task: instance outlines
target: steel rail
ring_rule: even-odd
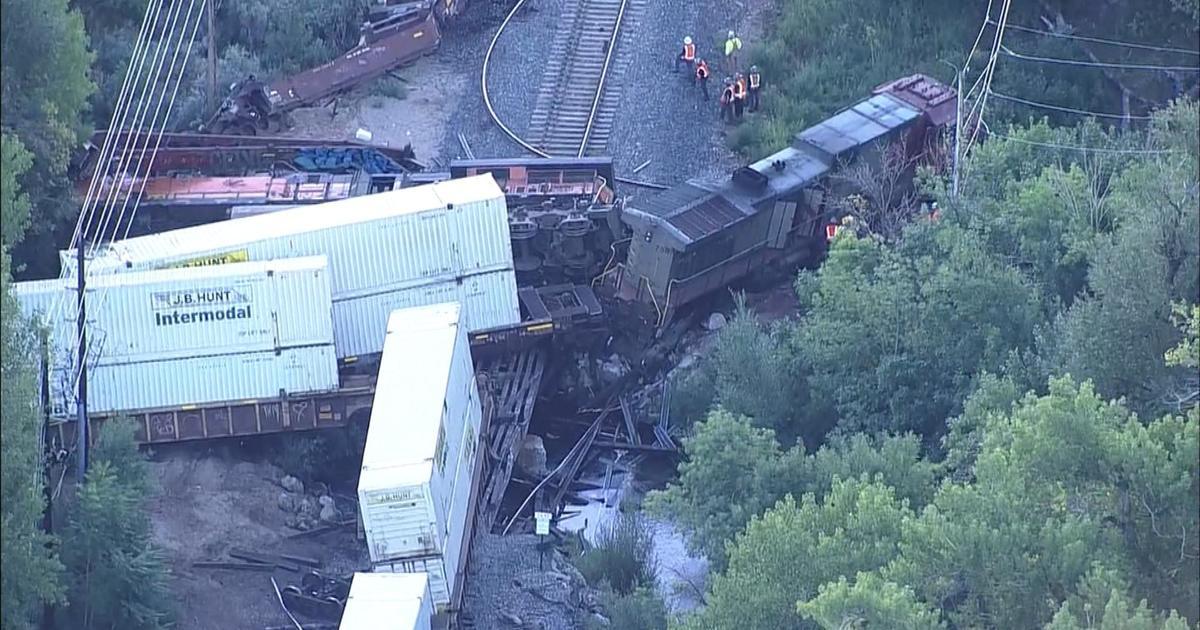
[[[608,72],[615,49],[625,11],[629,0],[620,0],[620,4],[606,53],[600,76],[584,131],[583,137],[577,157],[582,158],[586,152],[588,144],[595,121],[598,108],[603,94]]]
[[[482,65],[480,86],[485,107],[490,117],[503,133],[522,148],[540,157],[551,158],[550,154],[537,148],[519,136],[504,122],[496,111],[491,100],[487,82],[490,64],[497,43],[514,16],[525,5],[528,0],[518,0],[506,16],[493,36],[485,53]],[[668,186],[651,182],[647,182],[620,177],[614,177],[616,181],[627,184],[642,187],[661,190],[666,190]],[[610,45],[610,54],[613,47]]]

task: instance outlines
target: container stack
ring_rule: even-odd
[[[370,558],[375,572],[428,573],[434,602],[440,611],[457,599],[468,540],[477,471],[482,414],[470,351],[458,304],[442,304],[394,311],[389,319],[358,486],[360,511]]]
[[[221,401],[276,397],[287,393],[333,391],[339,386],[330,309],[330,272],[324,255],[292,259],[96,276],[88,280],[86,297],[89,358],[89,412],[99,414]],[[45,325],[49,330],[51,417],[68,418],[75,416],[76,335],[78,294],[74,280],[57,279],[13,284],[13,291],[24,313]]]
[[[427,575],[423,574],[356,573],[353,577],[349,594],[339,626],[339,630],[378,630],[382,629],[409,630],[430,630],[432,621],[432,607]]]
[[[324,254],[329,257],[334,334],[339,359],[380,353],[389,314],[396,309],[446,302],[463,304],[463,323],[469,331],[516,324],[520,317],[505,195],[489,174],[295,208],[119,241],[103,248],[89,264],[94,273],[121,272],[269,260]],[[73,251],[59,252],[63,266],[73,277],[75,264]]]

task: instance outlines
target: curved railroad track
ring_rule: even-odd
[[[579,157],[604,151],[620,94],[609,83],[616,60],[621,28],[630,6],[639,0],[579,0],[563,21],[564,26],[556,33],[549,61],[537,96],[528,139],[521,137],[504,122],[494,108],[488,88],[488,75],[491,59],[498,41],[512,19],[528,0],[519,0],[509,12],[495,33],[486,51],[481,71],[481,90],[487,111],[494,123],[511,139],[529,152],[542,157]],[[664,185],[617,177],[620,182],[649,188],[666,189]]]

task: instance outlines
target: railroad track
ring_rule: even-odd
[[[535,145],[554,156],[579,157],[604,150],[619,96],[619,83],[610,80],[610,72],[615,74],[614,61],[619,45],[622,24],[630,4],[630,0],[577,0],[562,20],[563,26],[556,34],[531,118],[529,138]]]
[[[581,157],[604,152],[620,96],[620,76],[626,63],[619,40],[632,15],[639,12],[648,0],[575,0],[574,6],[564,15],[561,28],[556,32],[549,61],[543,75],[531,121],[529,139],[522,138],[503,122],[492,105],[488,84],[489,65],[497,42],[514,16],[528,0],[518,0],[497,30],[486,52],[481,73],[481,89],[488,114],[501,130],[515,142],[530,152],[542,157]],[[618,177],[619,182],[656,189],[667,189],[664,185]]]

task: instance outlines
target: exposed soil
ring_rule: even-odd
[[[395,72],[406,91],[401,98],[373,93],[375,81],[364,85],[352,92],[339,96],[335,105],[304,108],[292,112],[294,126],[282,134],[289,137],[337,139],[354,139],[356,131],[362,127],[372,134],[371,144],[400,148],[411,143],[418,160],[427,163],[440,158],[442,141],[450,115],[458,106],[458,102],[464,91],[467,76],[435,53]],[[385,77],[377,80],[395,82],[399,79]]]
[[[353,528],[290,541],[284,537],[294,531],[284,526],[285,514],[278,506],[282,472],[273,465],[207,455],[196,457],[177,452],[151,463],[152,473],[160,482],[160,491],[148,506],[155,541],[164,551],[172,571],[172,584],[179,604],[176,628],[180,630],[227,630],[237,628],[257,628],[290,623],[280,607],[269,578],[273,576],[281,588],[300,579],[300,574],[277,569],[274,573],[194,568],[190,565],[197,560],[234,561],[225,554],[234,546],[265,553],[280,552],[320,559],[323,573],[339,575],[366,566],[365,547],[358,542]]]

